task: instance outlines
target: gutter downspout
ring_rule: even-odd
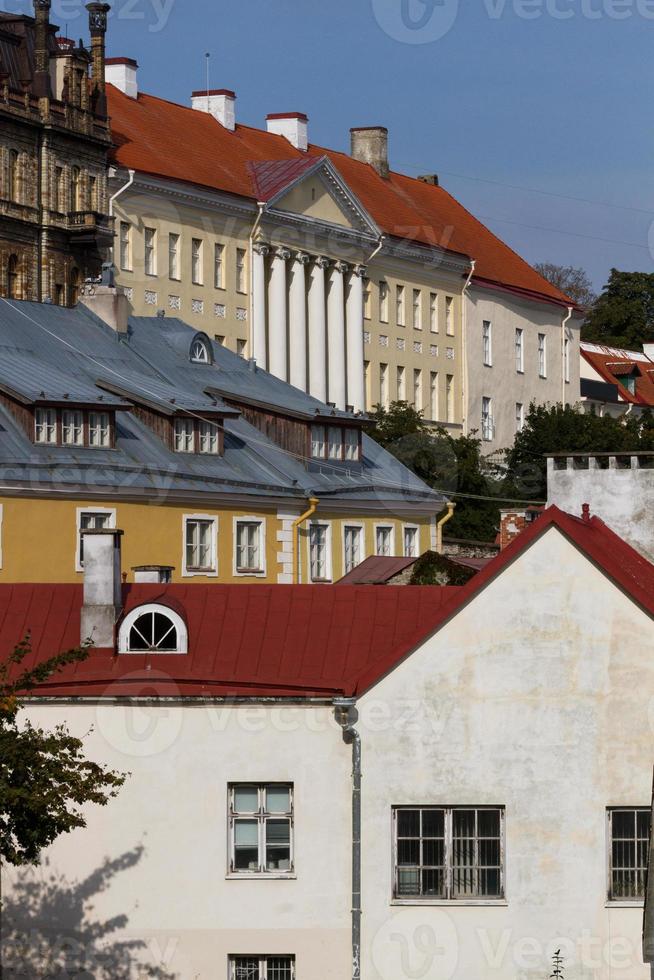
[[[337,698],[333,700],[335,718],[342,730],[342,736],[345,743],[352,746],[352,892],[351,915],[352,953],[352,980],[360,980],[361,972],[360,956],[361,946],[361,887],[362,883],[361,866],[361,800],[362,758],[361,737],[355,726],[358,720],[355,698]]]
[[[454,511],[457,504],[449,501],[446,504],[447,510],[446,514],[440,519],[437,525],[437,543],[436,550],[438,554],[443,554],[443,527],[454,515]]]
[[[562,372],[561,407],[564,408],[566,399],[565,398],[566,373],[565,368],[565,329],[566,325],[572,316],[573,310],[572,306],[567,306],[568,313],[562,320],[561,331],[561,344],[562,366]]]
[[[364,264],[368,266],[381,250],[386,239],[386,235],[381,234],[377,245],[374,250],[368,258]]]
[[[300,526],[309,518],[314,514],[320,502],[318,498],[312,496],[308,498],[309,508],[293,522],[293,580],[294,584],[300,584],[300,559],[299,530]]]
[[[463,306],[462,319],[462,348],[463,358],[462,381],[462,412],[463,434],[466,437],[468,433],[467,424],[467,404],[466,406],[468,387],[468,362],[467,339],[467,291],[470,285],[476,266],[476,260],[471,259],[471,267],[462,291],[462,302]]]
[[[109,198],[109,215],[110,221],[114,216],[114,202],[133,185],[136,171],[132,169],[128,169],[128,181],[113,195]],[[114,261],[114,246],[112,243],[111,250],[111,256],[112,264]],[[112,223],[112,233],[113,231],[113,221]]]
[[[253,272],[254,264],[253,258],[254,252],[254,240],[261,223],[264,212],[267,206],[265,202],[257,202],[258,214],[249,237],[249,253],[248,257],[249,267],[249,319],[250,323],[249,334],[250,338],[249,345],[249,356],[253,358],[254,339],[253,335],[254,327],[254,312]]]

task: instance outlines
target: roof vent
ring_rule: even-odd
[[[308,117],[303,113],[288,113],[269,114],[266,118],[268,132],[285,137],[296,149],[305,152],[308,147]]]
[[[106,83],[111,84],[132,99],[138,98],[138,81],[137,77],[138,67],[138,63],[134,59],[120,57],[106,59],[105,66],[105,77]]]
[[[428,174],[424,175],[419,175],[418,180],[430,185],[438,187],[439,185],[439,178],[437,174]]]
[[[236,127],[235,108],[236,95],[233,91],[226,89],[216,89],[212,90],[200,90],[192,92],[192,109],[212,115],[224,128],[234,132]]]
[[[388,144],[388,130],[384,127],[363,127],[351,129],[351,156],[357,161],[371,165],[382,178],[386,179],[389,175]]]

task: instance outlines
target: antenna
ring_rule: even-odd
[[[206,84],[207,106],[207,112],[210,108],[210,100],[209,96],[210,86],[210,65],[211,55],[208,51],[205,55],[206,71]]]

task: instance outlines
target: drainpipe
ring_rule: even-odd
[[[471,263],[470,270],[462,291],[462,302],[463,306],[462,315],[462,352],[463,356],[462,379],[462,412],[463,434],[465,437],[468,433],[467,424],[467,406],[466,404],[468,388],[468,361],[467,338],[467,291],[470,285],[476,266],[476,260],[471,259]]]
[[[109,217],[111,220],[114,216],[114,202],[133,185],[135,177],[135,170],[129,169],[128,172],[128,180],[109,200]],[[112,264],[114,261],[114,247],[112,243],[111,252],[111,256]]]
[[[572,316],[573,308],[569,306],[567,314],[562,320],[561,331],[561,343],[562,365],[562,387],[561,392],[562,396],[561,401],[561,407],[565,407],[565,387],[566,383],[565,376],[565,329],[566,325]]]
[[[437,525],[437,545],[436,549],[438,554],[443,554],[443,526],[454,516],[454,512],[456,505],[455,503],[448,501],[446,504],[447,510],[446,514],[441,518]]]
[[[364,264],[368,266],[381,250],[385,241],[386,236],[382,234],[379,239],[378,243],[374,250],[368,258]]]
[[[308,501],[309,507],[304,513],[293,522],[293,578],[294,584],[300,584],[300,561],[299,530],[300,526],[309,518],[314,514],[320,502],[318,498],[314,497],[309,497]]]
[[[257,202],[258,214],[249,237],[249,253],[248,257],[249,267],[249,312],[250,330],[249,357],[252,358],[253,354],[254,342],[253,334],[254,328],[254,315],[253,274],[254,262],[253,258],[254,252],[254,242],[256,234],[259,228],[267,205],[263,202]]]
[[[361,867],[361,763],[362,755],[360,734],[355,728],[358,718],[355,698],[337,698],[333,700],[335,720],[341,728],[344,742],[352,747],[352,869],[351,923],[352,945],[352,980],[360,980],[361,972],[360,960],[361,942],[361,886],[362,882]]]

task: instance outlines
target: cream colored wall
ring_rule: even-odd
[[[301,182],[287,194],[275,203],[275,209],[304,215],[311,218],[351,228],[353,223],[339,206],[318,175]]]

